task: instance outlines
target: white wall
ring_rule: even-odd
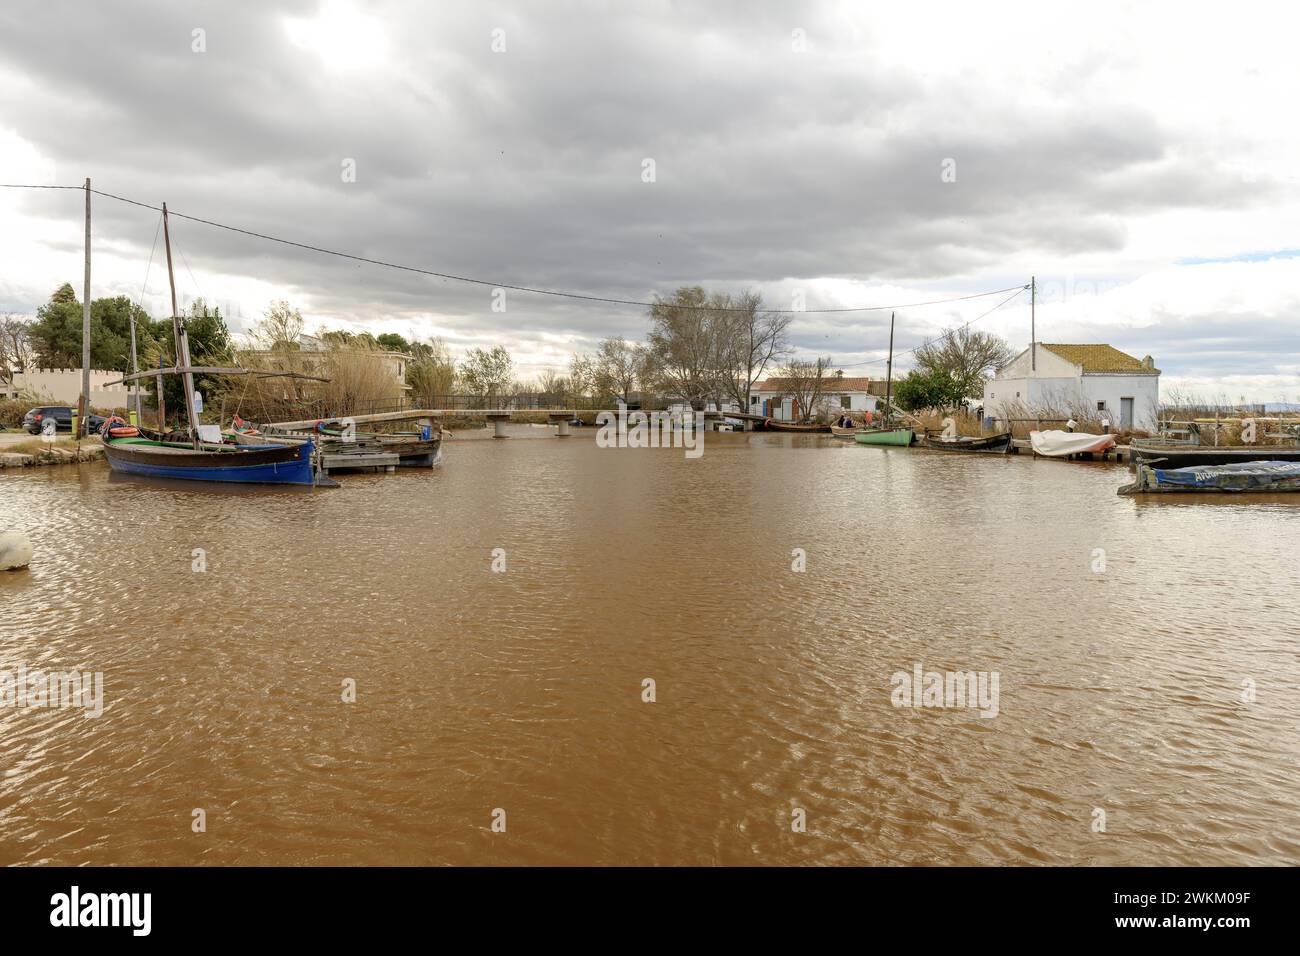
[[[1159,401],[1158,394],[1158,375],[1122,375],[1090,374],[1083,377],[1083,392],[1089,408],[1095,408],[1098,401],[1105,401],[1109,419],[1116,430],[1121,428],[1121,399],[1125,397],[1133,398],[1133,428],[1151,431],[1156,427]]]
[[[1106,402],[1106,412],[1115,430],[1121,429],[1121,398],[1134,398],[1133,428],[1151,430],[1155,428],[1159,404],[1158,391],[1159,375],[1093,374],[1067,378],[997,378],[986,382],[984,392],[984,416],[1006,417],[1004,409],[1010,404],[1020,403],[1030,407],[1054,407],[1062,410],[1082,405],[1090,410],[1095,409],[1098,401]],[[1040,350],[1040,369],[1044,350]]]
[[[20,392],[31,392],[48,397],[56,404],[76,406],[80,397],[81,385],[81,369],[29,369],[15,374],[12,389],[0,385],[0,390],[15,395]],[[109,386],[105,383],[122,378],[122,373],[109,370],[90,370],[90,401],[93,406],[110,408],[127,406],[128,390],[126,385]]]
[[[822,396],[820,407],[831,415],[848,411],[859,413],[867,411],[875,412],[880,402],[879,397],[863,392],[830,392]],[[752,399],[757,396],[758,401],[751,409],[751,413],[758,414],[763,402],[775,399],[783,393],[757,391],[750,394]],[[778,420],[788,420],[791,414],[791,404],[787,397],[774,417]],[[850,398],[850,407],[846,410],[841,407],[840,398],[843,394]]]

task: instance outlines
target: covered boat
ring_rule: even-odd
[[[1292,444],[1265,446],[1217,446],[1161,443],[1135,439],[1130,444],[1130,460],[1135,467],[1158,462],[1166,469],[1213,466],[1237,463],[1275,461],[1300,462],[1300,444]]]
[[[1072,432],[1061,430],[1046,430],[1044,431],[1030,431],[1029,436],[1033,453],[1039,456],[1057,458],[1066,458],[1072,455],[1096,452],[1102,452],[1115,446],[1116,442],[1113,435],[1106,434],[1102,435]]]
[[[1254,461],[1205,466],[1198,466],[1167,469],[1144,465],[1137,467],[1137,480],[1117,490],[1120,495],[1127,495],[1155,492],[1260,492],[1265,493],[1288,492],[1300,492],[1300,462],[1284,461]]]

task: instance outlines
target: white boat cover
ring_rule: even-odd
[[[1113,447],[1116,443],[1113,435],[1102,435],[1054,430],[1030,432],[1030,441],[1035,454],[1047,457],[1059,457],[1088,452],[1098,452]]]

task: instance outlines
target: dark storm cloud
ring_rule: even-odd
[[[288,39],[283,18],[316,16],[316,2],[249,5],[198,3],[71,4],[9,3],[0,14],[0,66],[16,91],[0,119],[56,162],[62,182],[90,175],[98,188],[311,244],[489,280],[641,299],[695,282],[729,288],[839,276],[966,290],[973,274],[999,275],[1003,260],[1034,250],[1051,257],[1123,248],[1126,215],[1190,206],[1220,208],[1261,201],[1269,188],[1229,177],[1210,159],[1174,145],[1157,117],[1134,102],[1091,114],[990,100],[968,79],[935,92],[910,73],[853,55],[830,13],[754,4],[579,5],[366,4],[382,20],[390,50],[376,68],[337,71]],[[506,315],[490,312],[490,290],[330,258],[179,220],[176,234],[192,267],[261,277],[309,297],[316,311],[364,320],[434,312],[457,334],[533,337],[549,331],[640,336],[645,320],[638,310],[511,295]],[[135,245],[146,258],[157,218],[150,211],[97,200],[97,235]],[[868,316],[833,324],[807,319],[799,344],[847,347],[876,335],[888,317]],[[28,210],[67,220],[80,214],[69,193],[29,196]],[[792,26],[805,28],[818,45],[806,55],[790,51]],[[207,53],[191,53],[191,30],[206,30]],[[505,29],[507,53],[491,52],[491,30]],[[657,182],[641,182],[642,159],[657,163]],[[346,157],[358,164],[355,184],[339,178]],[[956,160],[956,182],[941,182],[941,163]]]

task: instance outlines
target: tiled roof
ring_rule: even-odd
[[[1039,343],[1040,346],[1070,362],[1082,366],[1084,372],[1145,374],[1158,375],[1161,370],[1145,366],[1142,361],[1107,344],[1057,344]]]
[[[823,377],[822,392],[867,392],[871,379],[866,377],[837,377],[832,374]],[[752,388],[753,391],[791,391],[791,379],[773,378],[764,381],[755,383]]]

